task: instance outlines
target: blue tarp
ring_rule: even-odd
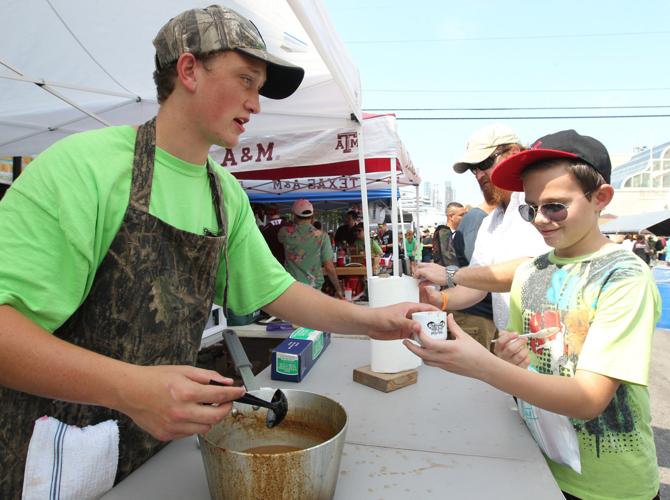
[[[247,192],[250,202],[255,203],[289,203],[299,199],[306,199],[310,201],[335,201],[358,200],[362,199],[360,191],[331,192],[315,192],[313,193],[302,191],[279,194]],[[391,198],[391,189],[383,189],[381,190],[370,190],[368,192],[368,200],[387,199]],[[400,196],[398,191],[398,197]]]

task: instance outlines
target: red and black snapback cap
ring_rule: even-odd
[[[570,129],[547,135],[540,138],[528,149],[512,156],[503,161],[495,167],[491,175],[491,180],[495,186],[510,191],[523,191],[522,173],[528,167],[538,162],[563,158],[583,161],[602,175],[606,182],[610,183],[611,169],[611,163],[609,155],[604,145],[592,137],[580,135],[574,130]]]

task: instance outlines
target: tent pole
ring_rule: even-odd
[[[142,100],[140,96],[125,92],[116,92],[109,90],[86,87],[65,83],[56,82],[24,76],[14,68],[0,60],[0,64],[19,74],[17,76],[9,75],[0,75],[0,79],[6,79],[18,81],[22,81],[28,83],[32,83],[40,87],[47,86],[51,88],[56,87],[96,94],[132,99],[134,102],[138,102]]]
[[[411,262],[408,255],[405,246],[404,248],[404,243],[406,239],[406,234],[404,224],[404,213],[402,208],[402,204],[399,200],[398,209],[400,220],[402,236],[400,240],[402,245],[403,252],[405,264],[406,270],[407,268],[408,276],[412,274],[411,266]]]
[[[373,271],[372,267],[371,250],[369,219],[367,186],[365,166],[364,145],[363,128],[361,123],[357,123],[358,149],[358,155],[360,179],[361,201],[361,208],[363,217],[364,229],[364,239],[365,257],[367,277],[369,280],[372,276]]]
[[[21,173],[22,169],[22,157],[20,156],[14,156],[13,159],[12,169],[12,173],[13,181],[14,181],[18,178]]]
[[[420,213],[419,204],[420,200],[419,195],[419,185],[416,185],[415,188],[416,210],[416,230],[420,232],[420,217],[419,219]]]
[[[49,93],[93,119],[105,126],[111,126],[111,123],[110,123],[93,113],[86,110],[55,90],[51,88],[46,84],[39,84],[36,80],[32,79],[30,80],[43,90]],[[21,72],[4,61],[0,61],[1,64],[20,76],[25,76]]]
[[[399,276],[399,259],[398,236],[399,235],[398,228],[398,216],[397,183],[397,179],[395,172],[394,158],[390,158],[391,189],[391,218],[392,228],[393,250],[393,276]]]

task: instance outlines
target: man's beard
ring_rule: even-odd
[[[506,191],[494,186],[488,179],[483,186],[480,182],[480,189],[482,193],[487,204],[492,205],[497,205],[501,203],[506,197]]]

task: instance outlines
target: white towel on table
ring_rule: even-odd
[[[45,416],[36,420],[28,451],[23,484],[23,500],[42,500],[97,499],[112,488],[117,469],[118,459],[119,432],[117,422],[110,420],[82,428],[65,424],[52,417]]]

